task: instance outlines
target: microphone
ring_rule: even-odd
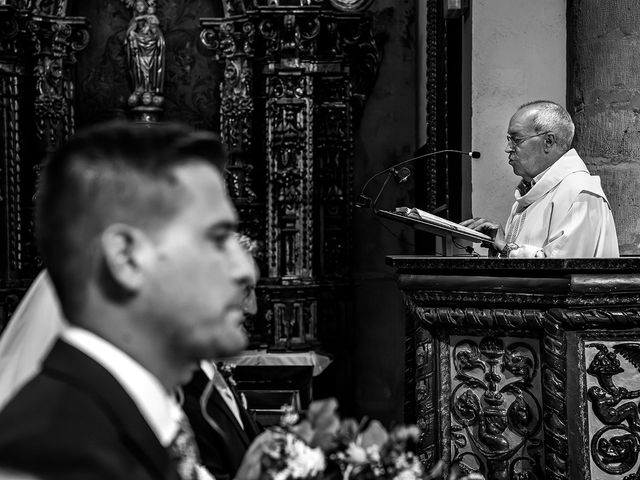
[[[394,172],[394,180],[399,184],[403,183],[409,178],[411,174],[411,170],[407,167],[403,167],[398,170]]]
[[[393,177],[398,183],[402,183],[408,179],[411,174],[411,170],[403,165],[418,160],[444,153],[457,153],[463,155],[467,155],[474,159],[481,158],[481,153],[477,151],[465,151],[446,149],[413,157],[393,165],[373,175],[366,181],[353,205],[359,208],[370,207],[375,211],[376,204],[391,177]],[[383,174],[387,174],[388,176],[374,200],[364,194],[367,187],[374,179]]]

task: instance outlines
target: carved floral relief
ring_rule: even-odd
[[[451,386],[450,401],[451,423],[451,458],[471,470],[479,471],[496,479],[544,479],[542,420],[540,356],[540,347],[537,340],[490,336],[480,337],[452,337],[450,339],[450,358]]]
[[[584,356],[586,404],[587,414],[589,468],[592,479],[614,479],[640,480],[640,342],[619,340],[613,341],[593,340],[584,343]]]

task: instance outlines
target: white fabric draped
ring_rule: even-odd
[[[575,150],[571,149],[551,166],[531,188],[526,194],[522,195],[518,188],[515,192],[515,201],[506,225],[506,241],[515,243],[520,247],[510,252],[510,258],[554,257],[559,258],[570,258],[619,257],[617,236],[611,208],[602,189],[599,177],[590,175],[586,166]]]
[[[27,382],[40,371],[43,360],[66,325],[54,290],[47,272],[43,271],[37,277],[30,287],[12,316],[7,327],[0,337],[0,410],[11,397]]]

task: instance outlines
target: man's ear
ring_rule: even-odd
[[[555,145],[557,141],[556,134],[552,132],[548,132],[544,137],[544,141],[545,149],[550,149]]]
[[[145,273],[153,252],[152,245],[144,231],[126,224],[119,223],[111,225],[101,234],[101,247],[106,268],[115,283],[128,291],[139,291],[144,281]]]

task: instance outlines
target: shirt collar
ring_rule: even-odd
[[[209,380],[212,380],[216,373],[217,369],[214,363],[210,361],[204,360],[202,360],[200,365],[202,370],[203,370]]]
[[[90,331],[74,326],[70,326],[63,331],[62,338],[68,343],[77,348],[96,361],[108,371],[121,385],[134,402],[162,445],[168,447],[178,432],[180,420],[183,414],[175,398],[167,392],[158,379],[146,369],[123,351]]]
[[[536,183],[540,181],[545,174],[551,167],[551,166],[549,167],[534,177],[531,182],[531,187],[533,187]]]

